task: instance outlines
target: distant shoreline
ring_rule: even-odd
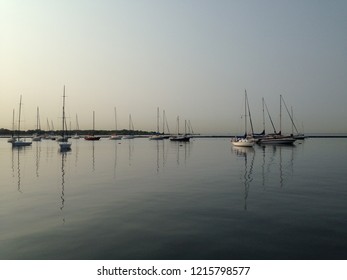
[[[325,134],[321,133],[323,134],[309,134],[305,135],[305,139],[312,138],[347,138],[347,134]],[[191,138],[226,138],[241,137],[243,136],[237,135],[206,135],[194,134],[196,135],[191,135]],[[135,135],[136,138],[146,138],[151,136],[153,134],[138,134],[140,135]],[[32,135],[24,134],[20,136],[23,138],[31,138]],[[101,138],[106,138],[110,136],[111,135],[105,134],[99,134],[97,135],[103,137]],[[12,136],[10,135],[0,135],[0,138],[9,138]],[[83,133],[79,136],[84,137]],[[122,134],[119,135],[122,136]]]

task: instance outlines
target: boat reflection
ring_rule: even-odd
[[[292,177],[294,173],[294,159],[295,145],[275,145],[271,146],[262,146],[261,148],[263,157],[262,166],[262,184],[264,188],[268,185],[272,183],[272,184],[277,185],[281,188],[283,188],[289,177]],[[277,177],[278,179],[277,183],[273,183],[270,180]],[[271,175],[277,173],[279,174],[276,177]],[[266,157],[270,158],[266,164]],[[275,168],[270,168],[275,165]],[[265,169],[265,164],[267,166]]]
[[[17,188],[18,192],[23,193],[22,188],[22,183],[21,164],[21,157],[24,155],[28,148],[31,150],[31,147],[28,147],[25,146],[21,147],[13,147],[12,150],[12,161],[11,165],[12,175],[13,178],[17,177]],[[15,169],[15,159],[17,162],[17,168],[15,172]]]
[[[35,172],[37,179],[39,176],[40,161],[41,155],[41,141],[34,141],[35,143],[35,168],[36,166],[35,171]]]
[[[176,151],[176,161],[177,165],[180,165],[181,158],[182,156],[181,154],[183,153],[184,160],[184,164],[186,164],[187,160],[189,157],[191,153],[192,145],[193,147],[192,142],[182,142],[172,141],[174,142],[170,142],[171,148],[175,149]]]
[[[60,209],[63,216],[63,222],[65,225],[65,218],[63,208],[64,210],[66,200],[65,197],[65,188],[66,180],[65,175],[66,177],[66,172],[65,167],[68,155],[68,152],[66,151],[62,151],[60,152],[61,156],[61,170],[60,168],[61,174],[61,192],[60,196],[61,202]]]
[[[253,147],[239,147],[233,146],[232,149],[238,158],[239,157],[240,157],[244,159],[244,166],[243,173],[241,179],[243,183],[244,189],[244,210],[248,209],[247,205],[247,201],[251,184],[253,180],[253,174],[255,155],[255,151]]]

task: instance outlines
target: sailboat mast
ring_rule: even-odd
[[[187,133],[187,120],[185,120],[185,136]]]
[[[21,113],[22,99],[22,95],[20,95],[20,100],[19,109],[19,113],[18,128],[18,137],[19,139],[20,129],[20,125]]]
[[[37,107],[37,118],[36,129],[38,132],[39,128],[39,107]]]
[[[264,104],[267,112],[272,126],[275,134],[276,134],[276,130],[273,122],[270,114],[267,106],[264,100]]]
[[[62,125],[62,137],[64,137],[65,131],[65,86],[64,84],[63,95],[63,107],[62,111],[63,110]]]
[[[294,124],[292,121],[292,135],[294,135]],[[291,117],[293,120],[293,108],[291,105]]]
[[[115,132],[117,132],[117,116],[116,107],[114,107],[115,119]]]
[[[246,98],[245,97],[247,104],[248,108],[248,112],[250,121],[252,136],[254,133],[253,126],[252,122],[250,109],[247,95],[247,93],[245,90],[245,94]],[[247,130],[245,133],[247,134]]]
[[[131,114],[129,114],[129,134],[131,130]]]
[[[159,107],[157,107],[157,134],[159,134]]]
[[[165,134],[165,110],[163,110],[163,134]]]
[[[247,93],[245,89],[245,95],[244,110],[245,126],[245,137],[247,134],[247,112],[246,99]]]
[[[15,123],[15,109],[13,109],[13,113],[12,124],[12,139],[14,136],[15,126],[14,121]]]
[[[263,131],[265,134],[265,117],[264,102],[264,98],[262,98],[262,106],[263,120]]]
[[[294,122],[293,113],[293,109],[291,107],[292,113],[292,114],[290,114],[287,106],[284,99],[282,98],[283,100],[283,104],[284,102],[285,107],[290,118],[292,123],[292,127],[294,127],[296,131],[297,134],[298,132],[298,130]]]
[[[282,134],[282,95],[280,95],[280,134]]]
[[[95,111],[93,111],[93,133],[94,135],[95,127]]]

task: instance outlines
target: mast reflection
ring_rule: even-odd
[[[262,154],[262,161],[261,165],[262,173],[262,185],[265,190],[267,186],[274,185],[283,188],[288,180],[289,177],[294,175],[294,154],[296,149],[295,145],[265,145],[260,147]],[[275,180],[275,182],[272,181]]]
[[[255,150],[251,147],[237,147],[233,146],[232,148],[237,157],[241,157],[244,158],[244,172],[242,178],[243,183],[244,187],[244,210],[248,209],[247,205],[247,201],[249,193],[250,186],[252,181],[253,181],[253,173],[255,154]]]
[[[36,172],[36,176],[38,179],[39,175],[40,160],[41,156],[41,142],[36,141],[35,144],[36,142],[36,154],[35,152],[36,157],[34,158],[36,158],[35,162]]]
[[[22,149],[17,148],[17,180],[18,178],[17,184],[17,188],[18,192],[22,193],[21,186],[21,176],[20,159],[20,150]]]
[[[62,151],[60,152],[61,156],[61,192],[60,196],[61,202],[60,209],[62,213],[62,214],[64,214],[63,210],[65,206],[65,185],[66,181],[65,179],[66,173],[65,166],[68,154],[68,152],[66,151]],[[63,222],[65,225],[65,216],[63,215]]]

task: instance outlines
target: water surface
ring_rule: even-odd
[[[31,147],[13,149],[4,139],[0,139],[0,164],[1,176],[0,199],[0,259],[347,259],[347,178],[346,173],[347,151],[347,139],[307,139],[292,146],[257,146],[251,149],[231,148],[230,139],[195,139],[188,143],[175,143],[168,141],[151,141],[140,139],[113,141],[106,139],[94,142],[82,140],[72,140],[72,151],[64,153],[59,152],[57,143],[52,141],[34,142]]]

